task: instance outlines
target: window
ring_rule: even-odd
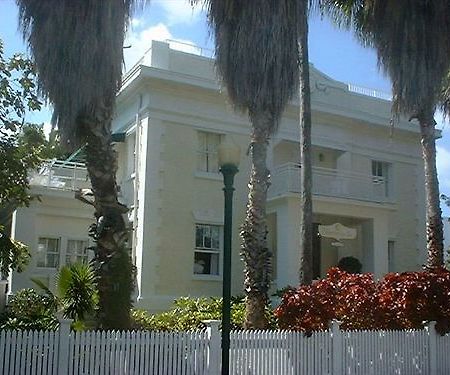
[[[60,253],[60,238],[54,238],[40,237],[38,241],[37,256],[37,267],[57,268],[59,267]]]
[[[194,265],[194,274],[213,275],[219,275],[219,260],[222,246],[220,238],[221,228],[220,226],[216,225],[196,224],[195,242]]]
[[[395,241],[391,240],[389,240],[388,243],[388,272],[395,272],[396,268],[395,267]]]
[[[129,176],[135,173],[136,157],[136,132],[129,134],[126,141],[127,153],[127,168],[128,176]]]
[[[380,161],[372,160],[372,171],[373,183],[381,187],[383,191],[382,192],[385,197],[389,196],[389,177],[390,163]]]
[[[221,138],[220,134],[209,133],[205,132],[198,132],[198,147],[197,170],[203,172],[218,173],[219,169],[218,160],[217,149],[220,143]]]
[[[88,263],[88,241],[84,240],[73,240],[69,239],[67,242],[66,257],[66,264],[81,263]]]

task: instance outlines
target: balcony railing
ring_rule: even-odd
[[[70,162],[59,160],[49,160],[37,171],[31,173],[30,178],[30,185],[35,186],[41,186],[55,189],[66,190],[73,190],[73,191],[84,188],[90,188],[90,184],[86,168],[84,163]]]
[[[317,167],[313,167],[313,178],[312,185],[313,195],[343,198],[375,202],[386,202],[391,200],[388,188],[388,183],[384,178],[347,171]],[[268,192],[268,197],[273,198],[288,193],[300,193],[300,164],[294,163],[287,163],[273,168],[271,176],[271,185]]]

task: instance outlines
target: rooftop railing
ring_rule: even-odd
[[[74,162],[70,162],[59,160],[47,160],[40,169],[31,173],[30,178],[30,186],[41,186],[54,189],[65,190],[71,190],[73,191],[84,188],[90,188],[90,184],[86,167],[84,163]]]

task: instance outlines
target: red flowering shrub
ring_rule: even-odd
[[[437,321],[436,329],[441,333],[450,332],[450,272],[444,269],[439,269],[432,272],[407,272],[399,274],[388,274],[381,280],[376,282],[371,274],[350,274],[333,267],[328,273],[327,278],[318,281],[309,286],[301,286],[296,289],[291,289],[284,294],[281,304],[275,311],[279,321],[280,328],[298,330],[308,332],[327,329],[332,319],[340,320],[342,329],[399,329],[422,328],[427,322]]]

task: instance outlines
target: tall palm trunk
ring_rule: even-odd
[[[94,197],[95,215],[97,222],[90,227],[90,234],[96,243],[95,250],[94,265],[98,278],[99,299],[100,303],[98,317],[100,327],[106,329],[127,329],[130,325],[129,311],[131,306],[131,293],[133,289],[133,268],[130,255],[126,246],[128,232],[123,215],[127,212],[127,208],[118,201],[117,193],[116,176],[117,165],[116,154],[111,143],[110,119],[83,117],[79,123],[87,133],[86,162]]]
[[[269,129],[273,128],[273,119],[269,112],[260,111],[250,114],[252,125],[251,146],[252,168],[249,185],[249,191],[246,218],[240,232],[242,239],[241,255],[244,262],[244,287],[246,295],[246,316],[245,327],[249,329],[262,329],[267,327],[267,320],[265,316],[265,309],[267,302],[267,295],[270,283],[271,265],[271,255],[267,246],[267,230],[266,207],[267,191],[270,184],[269,179],[269,171],[266,164],[268,142],[270,133]]]
[[[299,278],[300,284],[311,284],[312,280],[313,229],[312,194],[311,135],[311,106],[310,87],[308,45],[308,20],[307,16],[308,6],[308,1],[301,1],[301,31],[299,41],[299,88],[300,110],[300,158],[301,166],[300,170],[301,178],[301,209],[300,232],[300,257]]]
[[[439,187],[437,175],[436,160],[435,127],[436,123],[433,117],[433,111],[424,111],[417,116],[420,125],[421,137],[422,153],[424,164],[425,180],[426,202],[426,222],[427,249],[428,255],[425,269],[431,270],[443,266],[443,226],[440,205]]]

